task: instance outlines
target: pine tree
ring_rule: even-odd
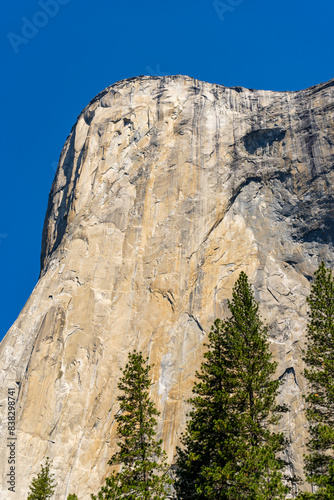
[[[162,441],[155,441],[156,418],[159,414],[149,396],[149,390],[150,386],[148,358],[144,359],[141,352],[134,352],[128,356],[128,360],[118,387],[123,392],[118,398],[120,405],[120,412],[115,416],[118,423],[118,435],[121,440],[118,444],[120,450],[113,455],[108,465],[122,465],[121,471],[112,473],[106,480],[106,485],[102,487],[97,497],[93,494],[91,499],[107,500],[123,498],[129,500],[162,500],[166,498],[167,490],[171,482],[167,474],[166,455],[161,449]]]
[[[317,490],[314,495],[304,495],[303,498],[334,499],[334,462],[333,458],[334,442],[334,279],[330,270],[326,269],[324,262],[322,262],[315,274],[315,279],[309,296],[307,300],[309,306],[307,332],[307,349],[304,356],[304,360],[307,366],[305,370],[305,376],[309,384],[309,392],[306,398],[307,406],[307,415],[310,425],[310,438],[308,444],[310,454],[305,457],[305,472],[308,480]]]
[[[47,500],[51,498],[53,494],[56,485],[53,479],[54,474],[50,473],[50,469],[51,463],[48,456],[44,465],[41,466],[41,471],[36,478],[33,478],[32,482],[29,488],[30,492],[28,496],[28,500]]]
[[[70,494],[67,496],[67,500],[78,500],[77,495],[75,494]]]
[[[284,498],[288,488],[282,484],[282,469],[285,463],[277,458],[277,454],[284,449],[285,441],[282,434],[275,433],[269,430],[268,426],[277,423],[284,408],[276,406],[275,399],[279,391],[279,381],[273,379],[277,364],[272,362],[267,339],[267,328],[263,324],[259,315],[259,307],[253,296],[246,274],[242,271],[233,289],[233,300],[228,302],[231,317],[223,321],[216,319],[209,335],[208,351],[204,355],[205,360],[196,376],[198,380],[193,387],[194,396],[189,401],[193,407],[182,442],[182,447],[177,450],[176,488],[178,500],[239,500],[243,499],[260,500],[271,500]]]

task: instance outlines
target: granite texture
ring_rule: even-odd
[[[16,494],[8,493],[6,479],[9,467],[5,452],[0,457],[2,480],[0,498],[24,499],[31,480],[46,454],[52,459],[58,485],[55,500],[65,499],[68,493],[77,493],[80,500],[89,500],[91,492],[96,492],[108,471],[107,461],[115,448],[117,383],[129,351],[135,348],[143,351],[153,365],[151,395],[161,412],[157,437],[162,437],[170,462],[185,424],[195,371],[200,366],[205,342],[213,320],[226,314],[226,302],[241,269],[249,275],[264,320],[270,325],[270,347],[278,363],[277,374],[283,381],[281,399],[291,408],[280,425],[291,441],[289,455],[294,471],[301,476],[307,431],[302,394],[305,388],[301,355],[305,333],[306,311],[305,299],[309,291],[311,276],[323,258],[329,266],[334,262],[333,240],[334,234],[334,80],[299,92],[259,91],[215,85],[184,76],[140,77],[118,82],[100,93],[81,113],[64,146],[50,194],[43,234],[40,278],[25,307],[0,345],[0,387],[4,406],[8,386],[14,384],[17,394],[17,435]],[[5,450],[8,434],[6,419],[0,420],[0,446]]]

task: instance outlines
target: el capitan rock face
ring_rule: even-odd
[[[290,455],[295,472],[300,475],[307,429],[302,398],[304,387],[301,358],[306,318],[305,298],[309,291],[309,280],[322,258],[329,266],[334,264],[334,80],[299,92],[258,91],[214,85],[183,76],[139,77],[116,83],[99,94],[80,115],[65,144],[50,195],[43,234],[41,276],[24,309],[0,345],[1,392],[4,406],[8,387],[14,383],[17,395],[17,441],[16,492],[9,497],[22,500],[45,455],[51,457],[58,484],[55,497],[59,500],[74,492],[86,500],[98,489],[108,470],[107,462],[115,447],[117,382],[130,350],[141,349],[154,365],[151,394],[161,413],[159,432],[171,461],[184,426],[195,372],[201,364],[204,343],[213,320],[226,312],[226,301],[241,269],[248,273],[265,322],[270,325],[271,350],[279,363],[277,373],[284,381],[281,398],[292,408],[281,424],[291,441]],[[1,454],[1,498],[9,498],[5,477],[9,470],[6,452]],[[8,422],[0,420],[0,446],[6,450]]]

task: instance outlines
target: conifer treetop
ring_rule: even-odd
[[[41,472],[38,473],[37,477],[33,479],[31,484],[29,488],[30,492],[26,500],[49,500],[53,495],[56,485],[53,479],[54,475],[50,472],[51,462],[49,458],[50,457],[46,457],[45,464],[41,466]]]

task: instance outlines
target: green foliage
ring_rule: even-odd
[[[310,295],[307,300],[309,307],[307,333],[307,349],[303,356],[306,364],[305,375],[309,384],[309,393],[306,398],[307,406],[307,415],[310,425],[310,438],[308,444],[310,454],[305,457],[305,470],[308,482],[318,487],[317,492],[305,498],[314,498],[321,499],[334,498],[334,461],[329,452],[334,449],[334,281],[331,271],[326,269],[323,261],[315,274],[315,279],[311,289]]]
[[[259,307],[253,296],[246,274],[242,271],[233,289],[233,298],[228,304],[232,317],[224,321],[216,319],[209,335],[208,351],[204,355],[205,359],[200,372],[196,374],[198,380],[193,389],[194,397],[189,400],[193,407],[185,434],[182,440],[182,447],[177,450],[177,472],[176,488],[178,500],[238,500],[242,499],[261,500],[271,500],[284,498],[289,489],[282,484],[282,469],[285,463],[277,458],[277,454],[285,448],[285,441],[282,435],[270,431],[267,426],[277,423],[285,408],[276,406],[275,400],[279,390],[279,381],[272,379],[277,366],[271,360],[267,338],[267,328],[263,324],[259,315]]]
[[[122,465],[121,471],[112,473],[106,480],[106,485],[102,487],[97,496],[92,495],[92,499],[107,500],[123,498],[129,500],[162,500],[166,498],[168,486],[172,483],[167,474],[166,456],[161,448],[162,440],[156,442],[155,437],[156,418],[159,414],[149,396],[150,381],[148,359],[144,359],[141,353],[133,352],[129,357],[118,387],[123,392],[118,398],[120,405],[120,412],[115,416],[118,423],[118,435],[121,440],[118,444],[120,450],[113,455],[108,464],[113,465]]]
[[[41,471],[36,478],[33,478],[32,482],[29,488],[30,492],[28,496],[28,500],[47,500],[51,498],[53,494],[56,485],[53,479],[54,474],[50,473],[50,462],[49,457],[47,457],[44,465],[41,466]]]
[[[67,500],[78,500],[77,495],[75,494],[70,494],[67,496]]]
[[[318,487],[317,492],[311,493],[302,493],[298,495],[297,500],[334,500],[334,462],[332,459],[328,466],[328,472],[327,476],[323,480],[322,486]]]

